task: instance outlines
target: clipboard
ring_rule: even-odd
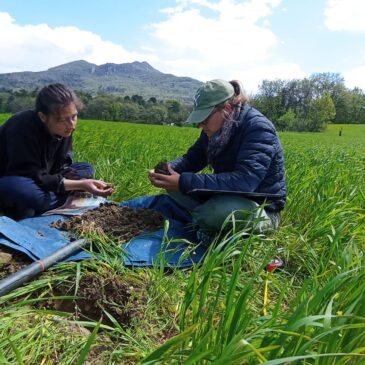
[[[250,198],[257,198],[262,199],[269,198],[273,199],[277,198],[281,198],[281,195],[279,194],[262,193],[256,192],[231,191],[227,190],[222,190],[202,189],[195,189],[188,191],[186,194],[198,197],[208,197],[219,194],[220,195],[236,195],[245,197]]]

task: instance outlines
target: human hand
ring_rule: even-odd
[[[170,165],[168,165],[168,169],[170,173],[170,175],[160,174],[155,172],[154,169],[150,170],[148,176],[150,181],[152,185],[159,188],[163,188],[167,190],[168,191],[175,191],[175,192],[179,191],[179,184],[180,174],[173,170]]]
[[[86,179],[79,182],[82,184],[82,189],[94,195],[99,196],[106,197],[112,194],[115,190],[113,184],[107,183],[103,181],[99,180],[90,179]]]

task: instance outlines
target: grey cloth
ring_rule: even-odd
[[[215,156],[219,155],[225,148],[229,142],[232,135],[233,129],[233,122],[230,118],[229,120],[225,120],[223,126],[209,139],[207,149],[207,159],[209,164],[214,160]]]

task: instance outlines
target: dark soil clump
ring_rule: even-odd
[[[4,246],[0,246],[0,280],[18,271],[27,266],[33,262],[29,257],[22,253],[6,247]]]
[[[145,289],[139,285],[133,285],[127,282],[123,281],[117,276],[105,278],[99,275],[93,274],[86,274],[81,277],[77,292],[74,294],[74,287],[61,286],[53,289],[53,296],[75,296],[78,298],[72,299],[54,300],[50,299],[46,302],[40,304],[40,308],[68,312],[74,314],[75,319],[99,321],[101,319],[103,324],[111,324],[111,321],[106,313],[108,313],[121,324],[130,325],[131,319],[142,314],[145,303]]]
[[[73,232],[80,236],[84,233],[96,233],[103,234],[117,238],[118,242],[126,242],[130,240],[134,237],[144,232],[149,232],[154,231],[163,227],[163,216],[159,213],[153,210],[144,208],[138,208],[120,207],[114,203],[106,203],[95,209],[88,211],[80,216],[76,216],[64,221],[59,220],[50,225],[61,230]]]
[[[171,175],[171,174],[168,169],[168,165],[167,161],[160,161],[154,168],[155,173],[157,173],[167,175]]]

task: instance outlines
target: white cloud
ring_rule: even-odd
[[[365,9],[365,1],[361,0],[328,0],[326,4],[325,15],[325,24],[327,28],[333,31],[365,32],[365,23],[364,19]]]
[[[280,42],[270,28],[270,15],[280,4],[282,0],[250,0],[246,1],[220,0],[216,2],[205,0],[179,0],[175,8],[162,9],[168,19],[152,25],[152,35],[158,41],[155,48],[159,58],[154,65],[159,69],[177,75],[188,75],[203,81],[215,78],[221,78],[230,79],[242,76],[242,80],[248,90],[254,90],[263,78],[278,78],[301,77],[303,74],[298,65],[278,62],[273,64],[271,53]]]
[[[130,52],[122,46],[102,39],[99,35],[73,27],[62,27],[52,28],[45,24],[19,26],[8,13],[0,13],[0,48],[5,56],[0,59],[0,72],[38,71],[79,59],[83,59],[92,63],[99,64],[109,62],[120,63],[136,61],[147,61],[160,71],[180,76],[188,76],[204,81],[215,78],[234,79],[241,79],[248,92],[255,91],[263,79],[283,78],[287,79],[305,77],[298,65],[278,59],[274,61],[272,54],[281,42],[270,28],[270,17],[282,0],[177,0],[175,7],[161,10],[166,16],[165,20],[148,27],[153,37],[151,42],[146,41],[140,52]]]
[[[154,60],[155,58],[128,51],[122,46],[104,40],[99,36],[91,32],[81,30],[76,27],[61,27],[51,28],[47,24],[29,25],[21,26],[16,24],[15,21],[8,13],[0,13],[0,48],[3,56],[0,60],[0,73],[22,71],[38,71],[72,61],[82,59],[92,63],[99,64],[110,62],[118,63],[131,62],[137,60]]]
[[[356,67],[343,73],[345,81],[347,87],[351,88],[358,87],[362,89],[363,90],[365,90],[365,51],[364,53],[364,64]]]
[[[228,79],[232,79],[236,78],[242,81],[244,87],[247,92],[256,92],[258,88],[259,84],[261,84],[262,80],[267,80],[284,79],[282,80],[300,79],[304,78],[306,75],[297,64],[291,63],[281,63],[269,65],[256,66],[243,70],[236,69]]]
[[[361,0],[327,0],[325,12],[325,24],[331,31],[343,31],[357,33],[365,33],[365,23],[364,19],[365,9],[365,1]],[[347,87],[351,88],[355,87],[359,87],[365,91],[365,52],[364,50],[363,64],[343,72],[344,79]]]
[[[365,90],[365,64],[364,66],[360,66],[344,73],[345,82],[347,87],[351,88],[358,87],[364,90]]]

